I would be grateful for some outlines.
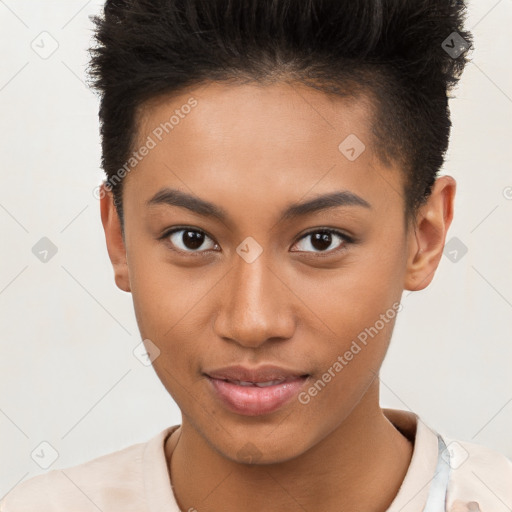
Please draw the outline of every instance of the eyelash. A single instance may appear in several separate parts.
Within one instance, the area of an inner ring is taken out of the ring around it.
[[[347,249],[347,245],[355,243],[355,239],[336,229],[330,228],[316,228],[305,233],[298,238],[294,245],[308,236],[317,233],[326,233],[333,234],[340,237],[343,242],[338,248],[328,251],[321,252],[301,251],[292,251],[295,252],[302,252],[309,255],[314,255],[314,257],[330,257]],[[169,237],[176,232],[185,231],[190,231],[204,234],[218,245],[210,235],[203,230],[187,226],[182,227],[176,227],[166,231],[158,240],[166,242]],[[200,251],[184,251],[172,247],[172,250],[181,254],[196,256],[201,256],[212,251],[217,252],[213,249],[211,249]]]

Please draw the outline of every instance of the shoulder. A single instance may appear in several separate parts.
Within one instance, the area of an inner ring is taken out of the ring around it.
[[[143,461],[147,448],[163,437],[166,431],[163,431],[149,441],[132,445],[125,448],[93,459],[81,464],[61,469],[55,469],[43,474],[32,477],[18,485],[6,495],[0,504],[0,512],[61,512],[65,511],[84,512],[103,510],[115,510],[131,511],[137,510],[144,498]]]
[[[446,450],[449,454],[450,468],[450,482],[448,488],[447,499],[453,511],[458,510],[462,503],[466,504],[473,502],[478,503],[481,512],[491,511],[495,512],[510,511],[512,504],[512,460],[503,454],[483,445],[467,441],[456,440],[446,436],[442,436],[447,446]]]

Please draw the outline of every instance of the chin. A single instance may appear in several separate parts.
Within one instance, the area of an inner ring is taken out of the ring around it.
[[[224,438],[215,440],[211,439],[210,442],[222,456],[235,462],[250,465],[277,464],[282,463],[300,456],[306,449],[298,436],[287,430],[281,430],[271,425],[253,425],[248,430],[238,426],[236,430],[226,427],[226,434]]]

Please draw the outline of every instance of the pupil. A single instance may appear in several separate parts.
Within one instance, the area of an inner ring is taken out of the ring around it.
[[[312,244],[315,249],[320,250],[324,250],[328,248],[331,244],[332,240],[332,234],[327,232],[324,232],[320,233],[315,233],[313,236]]]
[[[202,245],[204,238],[204,234],[199,232],[191,231],[185,231],[183,235],[182,240],[185,246],[190,249],[198,249]]]

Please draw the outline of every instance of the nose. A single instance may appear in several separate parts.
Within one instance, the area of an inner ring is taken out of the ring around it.
[[[249,263],[242,258],[237,257],[231,270],[223,281],[221,291],[220,308],[215,319],[214,330],[217,335],[226,340],[230,340],[244,347],[256,348],[269,341],[284,340],[292,337],[295,327],[295,317],[293,303],[294,296],[287,283],[286,277],[280,274],[279,270],[271,269],[264,252],[254,261]]]

